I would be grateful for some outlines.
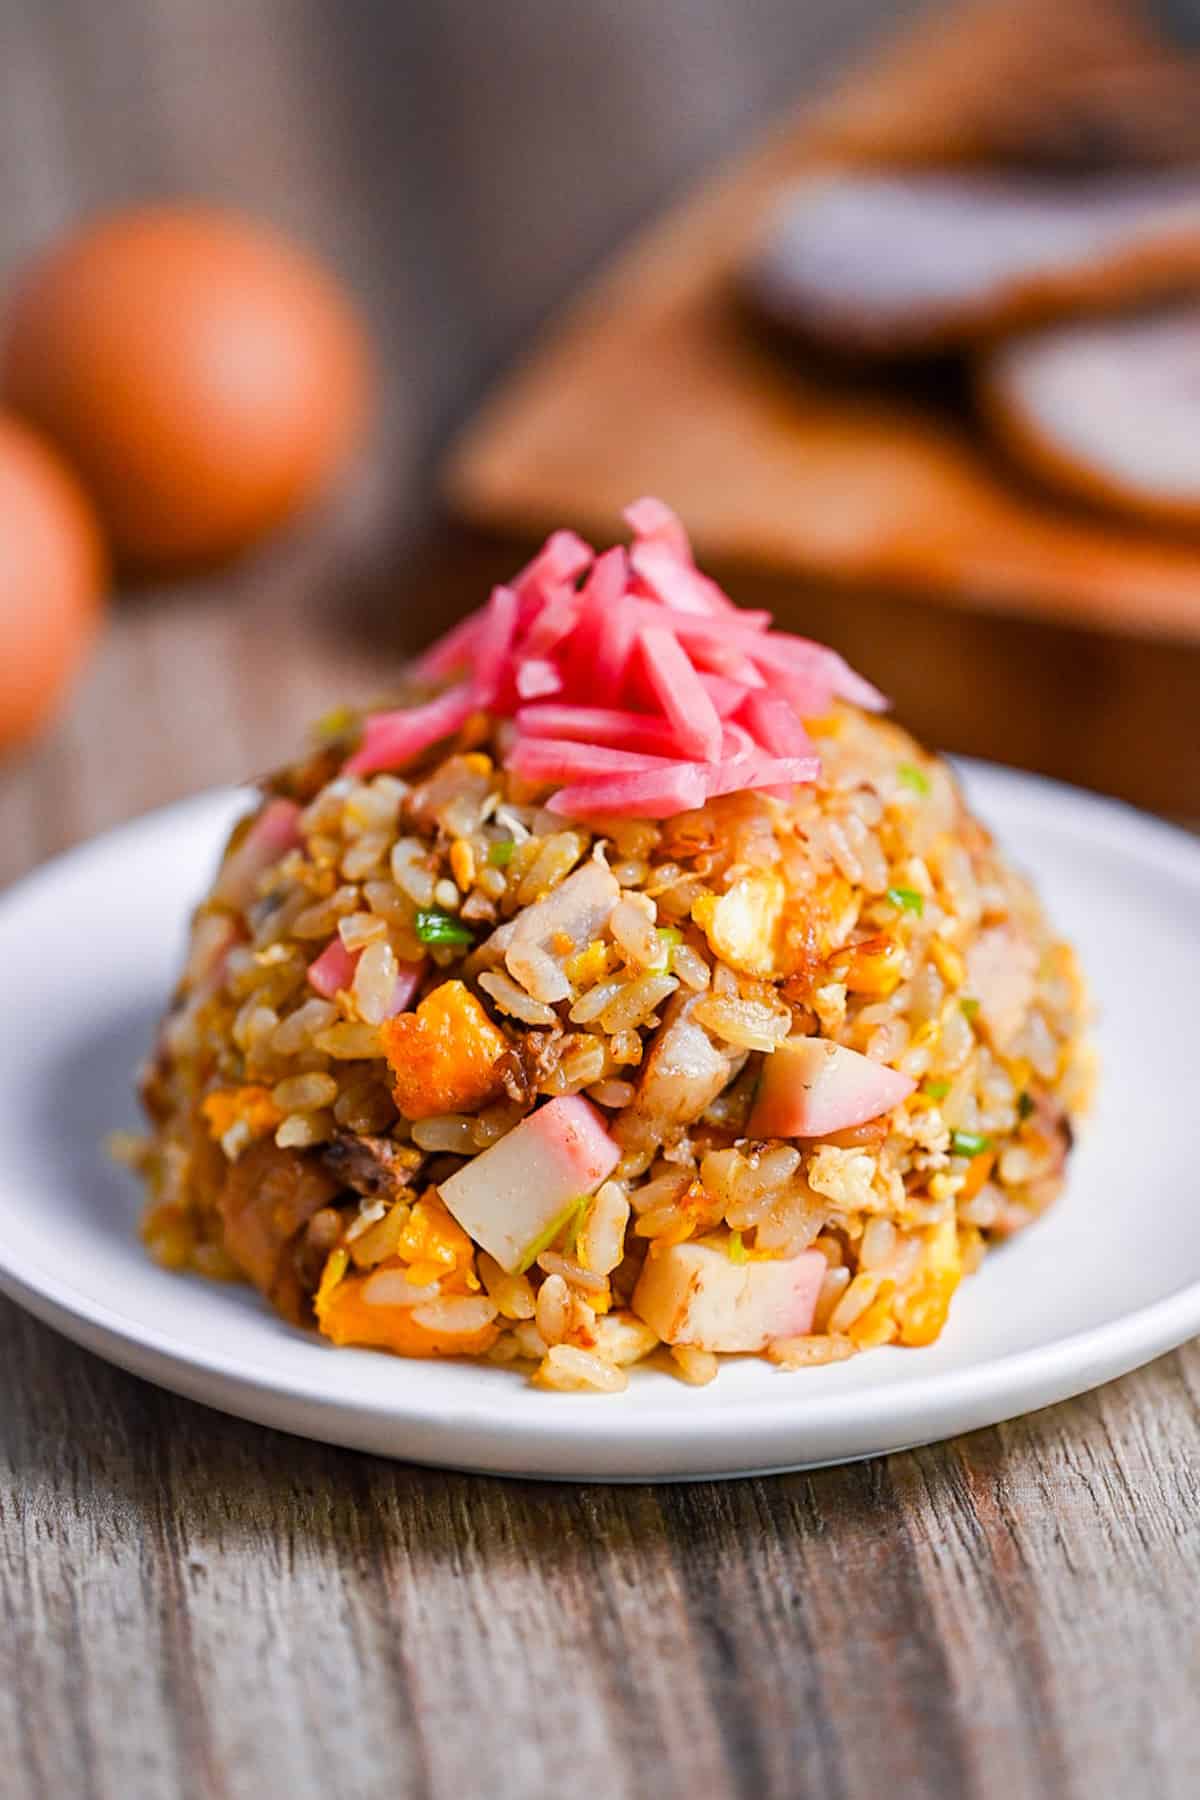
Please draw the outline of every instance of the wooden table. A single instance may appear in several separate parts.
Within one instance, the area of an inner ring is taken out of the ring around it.
[[[324,1448],[226,1419],[119,1374],[0,1302],[0,1790],[8,1800],[330,1796],[338,1800],[534,1800],[543,1795],[834,1800],[1194,1796],[1200,1782],[1196,1600],[1200,1352],[1194,1347],[1080,1401],[952,1444],[854,1467],[768,1480],[660,1488],[557,1487],[444,1475]],[[380,645],[413,643],[505,567],[492,547],[453,542],[428,522],[423,463],[487,365],[593,253],[707,151],[796,86],[813,45],[833,53],[833,27],[758,0],[734,44],[725,9],[659,0],[654,26],[705,107],[661,83],[614,137],[605,104],[638,61],[637,32],[610,7],[573,14],[572,31],[590,33],[586,70],[563,50],[549,84],[536,56],[551,4],[517,6],[500,73],[469,4],[348,10],[274,0],[217,9],[193,0],[26,5],[0,0],[0,265],[87,200],[186,185],[238,199],[285,220],[340,258],[362,287],[393,372],[383,445],[350,505],[233,575],[124,602],[68,718],[34,755],[0,775],[0,878],[12,878],[64,845],[142,809],[287,755],[305,718],[380,681]],[[510,191],[522,182],[551,206],[565,239],[547,254]],[[504,135],[524,112],[569,144],[552,171],[541,140]],[[485,255],[495,198],[514,261]],[[412,256],[389,261],[370,222],[381,214]],[[548,91],[555,118],[530,110]]]

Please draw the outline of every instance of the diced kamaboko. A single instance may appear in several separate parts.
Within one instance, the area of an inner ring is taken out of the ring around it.
[[[817,1037],[796,1037],[785,1040],[765,1059],[758,1091],[748,1124],[749,1135],[762,1138],[819,1137],[873,1120],[910,1097],[917,1084],[911,1077],[848,1048]]]
[[[555,1227],[565,1226],[578,1199],[593,1193],[614,1169],[621,1154],[588,1101],[572,1096],[553,1099],[527,1117],[495,1144],[469,1161],[438,1189],[447,1208],[464,1230],[508,1272],[521,1268],[554,1239]]]
[[[277,798],[269,802],[258,815],[226,858],[214,886],[212,898],[236,908],[247,908],[255,897],[260,877],[302,841],[299,829],[300,807],[291,800]]]
[[[773,1339],[807,1334],[811,1328],[816,1301],[827,1264],[820,1252],[808,1251],[790,1259],[733,1261],[728,1237],[712,1237],[668,1246],[652,1245],[633,1296],[631,1309],[667,1343],[726,1353],[760,1353]]]

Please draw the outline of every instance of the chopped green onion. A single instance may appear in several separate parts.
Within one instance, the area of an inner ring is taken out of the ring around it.
[[[665,928],[656,928],[656,934],[662,946],[662,958],[650,966],[648,972],[652,974],[669,974],[671,970],[674,950],[682,941],[682,933],[678,928],[669,927]]]
[[[923,915],[924,903],[924,896],[918,891],[906,888],[893,886],[888,888],[885,896],[888,902],[899,909],[912,912],[919,916]]]
[[[475,941],[470,928],[451,914],[440,908],[417,910],[415,925],[416,935],[423,944],[434,946],[439,945],[470,945]]]
[[[978,1012],[980,1004],[979,998],[969,997],[960,998],[960,1008],[968,1020],[973,1020]]]
[[[574,1255],[580,1230],[585,1212],[592,1196],[585,1194],[579,1197],[575,1203],[573,1213],[566,1228],[566,1235],[564,1241],[564,1252],[568,1255]]]
[[[940,1079],[926,1082],[922,1090],[927,1096],[936,1101],[942,1101],[949,1093],[951,1084],[948,1080]]]
[[[730,1236],[728,1247],[729,1260],[738,1264],[747,1262],[747,1255],[741,1231],[733,1231]]]
[[[553,1244],[562,1232],[574,1222],[577,1231],[579,1218],[589,1197],[585,1195],[573,1199],[527,1247],[517,1268],[516,1273],[524,1273],[532,1266],[539,1256]]]
[[[1023,1091],[1020,1095],[1018,1101],[1018,1116],[1023,1121],[1029,1118],[1033,1113],[1035,1109],[1033,1100],[1027,1091]]]
[[[992,1148],[992,1137],[982,1134],[968,1131],[954,1130],[949,1137],[952,1154],[970,1158],[980,1155]]]
[[[495,842],[490,846],[488,853],[488,862],[490,866],[500,869],[507,868],[512,860],[515,848],[514,840],[509,839]]]
[[[910,763],[903,763],[898,766],[897,773],[900,780],[913,791],[923,796],[927,795],[931,789],[928,778],[920,768]]]

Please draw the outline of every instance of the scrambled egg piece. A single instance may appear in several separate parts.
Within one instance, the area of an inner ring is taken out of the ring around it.
[[[894,1281],[884,1280],[880,1284],[875,1298],[849,1327],[847,1334],[858,1349],[874,1348],[891,1342],[897,1335],[898,1327],[893,1315]]]
[[[592,940],[586,948],[575,955],[566,963],[566,973],[569,981],[577,988],[584,988],[601,979],[607,971],[608,961],[608,948],[601,940]]]
[[[905,1345],[919,1347],[934,1342],[944,1327],[953,1295],[962,1277],[962,1265],[955,1219],[950,1217],[925,1233],[928,1246],[926,1261],[920,1282],[899,1308],[900,1340]]]
[[[315,1302],[319,1331],[336,1345],[357,1345],[388,1350],[398,1355],[421,1358],[435,1356],[478,1356],[490,1349],[500,1333],[487,1307],[474,1300],[470,1304],[480,1315],[477,1323],[455,1328],[431,1322],[423,1307],[371,1303],[367,1286],[378,1277],[379,1270],[368,1275],[340,1276],[334,1264],[329,1282],[323,1280]]]
[[[848,1213],[879,1210],[873,1195],[873,1187],[879,1166],[877,1157],[865,1150],[857,1148],[843,1148],[822,1144],[814,1149],[807,1171],[808,1182],[814,1191],[832,1200],[837,1207]]]
[[[435,1189],[431,1188],[412,1208],[407,1221],[396,1242],[396,1254],[410,1265],[410,1278],[419,1285],[436,1281],[448,1275],[459,1277],[455,1285],[464,1289],[478,1289],[479,1283],[473,1271],[474,1247],[468,1235],[453,1218]]]
[[[888,939],[883,933],[837,953],[830,961],[830,966],[850,991],[883,998],[891,994],[903,979],[904,950],[900,942]]]
[[[216,1090],[204,1098],[201,1109],[211,1135],[219,1141],[236,1125],[244,1125],[247,1138],[254,1139],[274,1130],[285,1116],[272,1098],[270,1090],[263,1086],[251,1084],[234,1089]]]
[[[742,875],[723,895],[703,895],[693,903],[692,917],[703,930],[714,954],[734,969],[747,974],[768,975],[777,971],[780,931],[787,893],[782,876],[775,870],[761,870]]]
[[[334,1248],[326,1263],[314,1303],[319,1330],[336,1345],[355,1344],[384,1349],[403,1356],[480,1355],[489,1350],[499,1334],[494,1307],[484,1304],[474,1266],[474,1247],[432,1189],[412,1206],[392,1209],[404,1222],[392,1254],[362,1274],[353,1268],[354,1246]],[[467,1317],[454,1322],[438,1315],[436,1305],[428,1311],[421,1305],[391,1303],[370,1285],[375,1277],[393,1271],[403,1276],[411,1288],[422,1291],[427,1301],[468,1300]]]
[[[448,980],[432,991],[413,1013],[404,1013],[382,1024],[381,1041],[395,1081],[394,1096],[400,1112],[411,1121],[449,1112],[474,1112],[499,1094],[502,1087],[499,1065],[509,1046],[478,1000],[461,981]]]

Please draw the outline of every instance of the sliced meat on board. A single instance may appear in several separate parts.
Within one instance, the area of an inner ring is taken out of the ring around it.
[[[1190,304],[1117,318],[1063,323],[1017,337],[995,348],[978,365],[976,387],[982,413],[1005,450],[1035,478],[1065,493],[1151,521],[1188,526],[1200,525],[1200,305]]]
[[[798,183],[780,199],[746,271],[747,290],[762,311],[810,340],[850,353],[887,356],[942,350],[993,338],[1016,327],[1069,314],[1100,311],[1194,289],[1200,276],[1200,176],[1189,172],[1061,178],[950,172],[846,172]]]

